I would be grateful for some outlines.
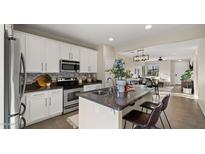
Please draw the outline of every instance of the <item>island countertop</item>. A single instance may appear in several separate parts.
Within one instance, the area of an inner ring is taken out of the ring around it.
[[[133,87],[135,88],[135,90],[125,93],[117,94],[113,94],[97,95],[92,92],[94,92],[98,90],[87,92],[86,92],[79,94],[79,96],[88,100],[90,100],[97,103],[111,108],[115,110],[121,111],[122,110],[128,106],[129,106],[135,103],[135,102],[143,97],[149,93],[154,89],[152,88],[147,88],[146,86],[138,85]]]

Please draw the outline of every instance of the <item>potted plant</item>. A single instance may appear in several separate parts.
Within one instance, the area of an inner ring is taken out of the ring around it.
[[[107,70],[107,72],[109,72],[113,77],[115,79],[117,84],[117,88],[119,92],[123,92],[125,91],[126,79],[130,77],[131,75],[130,76],[130,71],[126,70],[125,70],[124,66],[125,64],[123,60],[124,59],[116,59],[113,65],[112,69]]]
[[[182,84],[183,88],[183,93],[191,94],[192,92],[192,88],[189,86],[192,81],[192,77],[193,71],[190,69],[186,70],[185,72],[181,77]]]

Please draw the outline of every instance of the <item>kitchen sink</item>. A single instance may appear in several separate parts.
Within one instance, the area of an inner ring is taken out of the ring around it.
[[[93,94],[98,95],[105,95],[109,93],[105,90],[98,90],[94,92],[93,93]]]

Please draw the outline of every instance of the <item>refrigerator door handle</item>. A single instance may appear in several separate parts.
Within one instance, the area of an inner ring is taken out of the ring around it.
[[[25,91],[26,85],[26,77],[27,79],[26,70],[25,59],[22,53],[21,54],[21,62],[23,69],[23,84],[20,96],[20,98],[22,98]],[[20,71],[20,73],[21,73],[21,72]]]
[[[22,103],[21,102],[19,114],[21,116],[23,116],[26,110],[26,105]],[[23,107],[23,108],[22,109],[22,107]]]
[[[26,121],[24,117],[22,116],[20,116],[20,122],[19,126],[20,124],[20,129],[24,129],[26,126]],[[22,124],[23,121],[23,126]]]

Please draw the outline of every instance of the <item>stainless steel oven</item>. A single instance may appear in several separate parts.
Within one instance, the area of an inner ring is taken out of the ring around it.
[[[64,89],[64,101],[63,112],[64,114],[70,112],[77,110],[78,108],[79,97],[78,94],[83,91],[83,88],[77,88],[73,89]]]
[[[60,61],[60,72],[79,72],[80,68],[80,62],[76,61],[61,60]]]

